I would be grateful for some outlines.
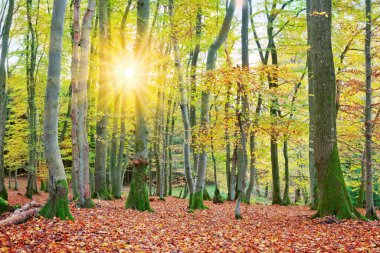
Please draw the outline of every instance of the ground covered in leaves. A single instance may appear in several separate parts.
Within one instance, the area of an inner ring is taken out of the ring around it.
[[[242,207],[243,220],[234,220],[234,203],[226,203],[218,205],[207,202],[209,209],[192,213],[187,211],[187,201],[169,196],[164,202],[152,198],[151,205],[155,212],[141,212],[124,209],[125,199],[110,201],[95,200],[97,208],[88,210],[76,208],[73,202],[70,209],[75,217],[75,221],[62,221],[58,219],[49,220],[41,218],[35,218],[23,224],[4,227],[0,227],[0,251],[7,252],[70,252],[87,251],[110,252],[240,252],[315,252],[319,250],[323,252],[335,252],[339,251],[348,252],[380,252],[380,222],[345,221],[339,222],[329,219],[319,219],[313,220],[309,218],[313,212],[306,207],[289,206],[291,207],[255,205]],[[23,204],[29,201],[18,192],[10,190],[10,204]],[[47,197],[46,192],[36,197],[36,201],[44,201]],[[7,217],[3,215],[0,219]]]

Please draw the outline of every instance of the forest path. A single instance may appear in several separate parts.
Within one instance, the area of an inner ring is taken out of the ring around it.
[[[209,209],[192,213],[187,211],[187,201],[169,196],[164,202],[152,197],[151,205],[155,212],[140,212],[124,209],[125,199],[108,201],[94,200],[97,205],[97,209],[78,209],[73,202],[70,207],[75,221],[62,221],[58,219],[49,220],[41,218],[35,218],[21,225],[0,228],[0,252],[19,252],[23,250],[27,252],[76,252],[80,251],[121,252],[274,252],[314,252],[318,249],[324,252],[351,251],[361,251],[380,252],[380,222],[345,221],[340,223],[325,224],[324,219],[309,219],[313,212],[306,207],[291,206],[287,207],[279,206],[251,205],[242,205],[243,220],[234,220],[234,203],[228,202],[216,206],[211,202],[206,202]],[[10,191],[11,204],[15,201],[29,202],[20,192]],[[41,200],[47,197],[46,192],[36,198]]]

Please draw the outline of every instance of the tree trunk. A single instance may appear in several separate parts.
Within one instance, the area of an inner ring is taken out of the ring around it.
[[[230,194],[231,200],[235,200],[236,194],[236,187],[237,177],[236,173],[237,163],[237,145],[234,145],[234,148],[232,156],[232,163],[230,177]]]
[[[59,148],[58,139],[58,125],[59,103],[60,80],[62,56],[63,41],[64,21],[65,17],[67,0],[56,0],[54,1],[50,35],[49,60],[44,112],[44,144],[46,160],[49,171],[49,197],[47,202],[38,213],[47,218],[58,217],[62,219],[72,219],[68,205],[68,186],[64,168]]]
[[[278,146],[278,140],[277,133],[272,129],[270,144],[272,175],[272,204],[283,204],[283,200],[281,199],[280,180],[279,169]],[[270,41],[270,49],[272,60],[272,64],[274,67],[273,72],[269,76],[269,83],[270,89],[276,89],[278,86],[278,65],[277,52],[273,36],[273,24],[270,24],[268,28],[268,37]],[[274,97],[271,101],[270,113],[274,120],[279,116],[278,99]]]
[[[246,184],[245,176],[247,167],[247,159],[246,140],[246,135],[240,113],[238,116],[238,121],[241,137],[241,144],[243,152],[243,158],[244,156],[243,163],[244,161],[242,173],[242,187],[240,192],[237,192],[238,197],[236,202],[235,211],[235,218],[238,219],[242,219],[241,211],[240,208],[240,204],[242,201],[244,196]]]
[[[79,71],[80,75],[78,81],[77,90],[77,107],[78,105],[76,128],[78,140],[79,162],[78,184],[79,188],[79,199],[78,206],[88,208],[93,207],[94,205],[91,200],[90,178],[89,163],[89,149],[87,127],[87,116],[88,108],[87,85],[90,45],[90,37],[92,24],[92,20],[94,15],[96,4],[96,0],[89,0],[86,11],[83,17],[81,34],[80,45],[81,49],[80,58]]]
[[[371,50],[372,28],[372,0],[366,0],[366,25],[365,29],[366,33],[365,38],[365,58],[366,90],[365,117],[365,155],[366,177],[366,203],[365,201],[366,212],[365,217],[371,220],[376,220],[378,219],[374,205],[373,194],[373,179],[372,156],[372,130],[373,126],[372,115],[372,71]]]
[[[365,194],[366,176],[365,157],[365,147],[364,149],[361,160],[361,181],[360,186],[358,192],[358,196],[356,206],[357,208],[361,208],[365,207]]]
[[[173,143],[173,137],[174,133],[175,121],[176,119],[174,115],[176,107],[176,102],[174,102],[171,115],[171,126],[169,138],[168,159],[169,157],[169,196],[172,196],[172,190],[173,172],[172,174],[173,166],[172,147]]]
[[[115,183],[114,190],[114,196],[116,199],[120,199],[121,197],[122,183],[122,170],[123,160],[125,149],[126,127],[126,122],[125,124],[127,113],[127,109],[126,111],[127,103],[127,96],[125,87],[122,91],[121,100],[122,100],[121,105],[121,123],[120,136],[119,151],[117,159],[117,164],[115,176],[116,179],[114,183]]]
[[[118,178],[116,177],[117,165],[117,155],[118,141],[119,125],[120,109],[121,97],[120,90],[114,90],[114,108],[112,118],[113,116],[112,133],[111,141],[110,158],[110,162],[111,184],[111,190],[112,188],[111,194],[113,195],[115,194],[117,182]]]
[[[283,199],[283,203],[286,205],[290,204],[289,191],[289,163],[288,150],[288,146],[287,141],[284,141],[283,146],[283,152],[285,164],[285,186]]]
[[[231,0],[218,35],[214,41],[210,46],[208,50],[207,57],[206,70],[211,71],[215,69],[215,67],[217,56],[217,52],[220,47],[226,40],[229,32],[234,14],[236,4],[236,0]],[[207,154],[206,147],[202,146],[201,149],[201,153],[199,157],[199,164],[197,169],[196,178],[193,195],[190,200],[190,209],[201,209],[205,208],[203,201],[203,191],[205,183],[207,164]],[[201,99],[201,124],[200,129],[204,134],[208,134],[209,115],[210,105],[209,103],[211,92],[208,90],[202,92]]]
[[[174,7],[173,4],[173,0],[169,0],[169,14],[171,18],[171,34],[175,58],[175,67],[177,74],[180,93],[180,103],[182,120],[184,128],[184,148],[183,146],[184,154],[184,167],[187,186],[190,193],[190,204],[194,189],[194,184],[192,176],[191,167],[190,157],[191,153],[190,151],[191,141],[191,132],[188,105],[188,98],[183,76],[182,67],[179,49],[176,32],[174,29],[175,24],[173,22],[173,11]]]
[[[322,217],[330,215],[335,215],[338,219],[353,218],[360,215],[353,207],[345,185],[340,163],[337,142],[336,117],[336,82],[331,40],[331,25],[332,15],[331,8],[332,4],[330,0],[323,1],[311,0],[310,5],[310,13],[312,13],[309,24],[310,48],[310,61],[312,72],[312,81],[314,84],[314,111],[315,127],[314,148],[315,162],[319,191],[319,205],[315,217]]]
[[[200,52],[200,42],[202,30],[202,10],[200,5],[197,9],[196,24],[196,44],[194,49],[192,53],[191,64],[191,72],[190,77],[191,81],[190,108],[190,113],[189,117],[191,130],[196,126],[196,118],[197,114],[196,111],[196,107],[195,103],[197,87],[196,83],[197,81],[197,75],[196,71]],[[194,145],[191,146],[191,151],[193,155],[193,169],[194,167],[196,172],[198,163],[198,157],[199,157],[198,153],[194,151]],[[194,132],[196,131],[193,131],[192,139],[195,140]]]
[[[106,168],[107,152],[107,134],[109,99],[108,70],[108,36],[108,19],[107,8],[108,0],[99,0],[99,20],[100,24],[99,53],[99,70],[100,68],[99,77],[98,104],[97,108],[96,135],[95,165],[95,188],[94,195],[99,198],[106,199],[110,199],[109,193],[108,193]]]
[[[132,180],[128,196],[125,207],[128,209],[135,209],[140,211],[151,210],[149,200],[147,189],[147,177],[148,155],[148,132],[146,118],[146,110],[148,104],[146,100],[147,95],[146,93],[147,75],[148,69],[140,69],[140,79],[142,83],[136,86],[135,95],[135,104],[136,102],[135,111],[136,124],[135,135],[135,151],[134,155]],[[147,46],[147,38],[149,14],[149,0],[137,0],[137,31],[135,49],[135,59],[144,59],[148,53]],[[140,62],[139,67],[143,68],[149,65],[144,62]]]
[[[28,166],[28,182],[26,192],[26,197],[31,198],[34,194],[38,193],[37,182],[36,168],[37,164],[37,119],[36,121],[37,114],[37,110],[35,102],[36,86],[35,77],[37,54],[38,42],[36,36],[36,30],[33,26],[32,17],[32,0],[28,0],[26,5],[27,9],[28,30],[27,39],[27,83],[28,105],[28,118],[29,128],[28,145],[29,149]],[[37,22],[35,25],[38,26]]]
[[[255,136],[256,134],[255,129],[251,130],[250,139],[250,154],[251,152],[250,161],[250,178],[249,185],[247,189],[246,197],[246,201],[249,205],[250,202],[252,191],[256,181],[257,194],[259,195],[259,191],[257,179],[258,178],[256,170],[256,149]],[[258,102],[255,113],[256,114],[256,118],[254,124],[253,123],[253,128],[256,128],[258,124],[258,121],[260,114],[262,102],[262,98],[259,94]]]
[[[317,183],[315,162],[314,155],[314,141],[315,125],[314,114],[315,116],[314,107],[314,93],[315,95],[314,88],[314,84],[312,76],[313,71],[310,57],[311,55],[309,49],[307,52],[308,82],[308,91],[309,113],[309,173],[310,181],[309,179],[310,185],[310,205],[312,210],[317,210],[319,204],[318,201],[318,190]],[[308,45],[310,45],[310,19],[311,15],[310,2],[312,0],[306,0],[307,12],[307,22],[308,26],[307,29],[308,33],[307,37]]]
[[[80,162],[78,140],[77,132],[78,110],[78,90],[79,67],[80,57],[79,46],[81,34],[80,36],[80,0],[76,0],[74,3],[73,18],[73,47],[72,51],[71,74],[71,89],[72,93],[71,98],[71,116],[72,126],[71,130],[72,148],[72,186],[73,198],[75,199],[79,198],[79,188],[78,183]]]
[[[169,142],[169,134],[171,114],[172,107],[172,103],[173,97],[172,92],[170,92],[169,96],[167,113],[165,127],[164,139],[163,152],[163,168],[165,172],[166,175],[168,171],[169,158],[168,160]],[[167,183],[165,183],[165,196],[167,193]]]
[[[7,80],[6,65],[6,61],[8,53],[9,45],[9,34],[11,27],[13,15],[15,0],[8,0],[9,5],[5,21],[3,26],[1,30],[2,34],[2,40],[0,55],[1,53],[0,60],[0,197],[4,199],[4,200],[8,200],[8,194],[4,182],[5,178],[4,173],[4,142],[6,126],[7,116],[7,93],[6,84]]]

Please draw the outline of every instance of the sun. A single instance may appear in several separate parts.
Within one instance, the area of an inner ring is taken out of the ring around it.
[[[134,67],[130,66],[126,67],[125,67],[123,71],[124,78],[127,80],[131,80],[135,79],[136,75],[136,69]]]

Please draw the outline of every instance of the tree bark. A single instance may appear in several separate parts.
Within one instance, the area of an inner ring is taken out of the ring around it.
[[[191,71],[190,75],[191,83],[190,106],[190,113],[189,117],[190,123],[190,127],[193,129],[196,125],[197,119],[196,121],[197,112],[196,114],[195,96],[197,89],[197,67],[200,51],[200,42],[202,30],[202,10],[200,5],[197,9],[196,24],[196,44],[194,49],[192,53],[191,64]],[[194,148],[192,144],[191,150],[193,157],[193,168],[197,169],[198,161],[199,156],[197,152],[194,152]],[[192,139],[196,138],[193,131]]]
[[[128,209],[135,209],[140,211],[151,210],[149,200],[147,189],[147,177],[148,155],[148,132],[146,118],[147,101],[146,86],[148,76],[146,75],[147,69],[141,69],[140,77],[141,83],[136,87],[135,94],[135,116],[136,120],[135,139],[135,149],[133,165],[134,165],[131,185],[125,207]],[[149,23],[149,0],[137,0],[137,31],[135,47],[135,59],[144,59],[148,53],[147,42],[147,36]],[[140,62],[139,67],[143,68],[147,65],[144,62]]]
[[[191,143],[191,131],[189,115],[187,90],[185,86],[180,55],[177,37],[173,22],[174,6],[173,0],[169,0],[169,15],[171,18],[171,36],[175,58],[175,68],[177,75],[179,87],[180,95],[180,104],[182,120],[184,128],[184,144],[183,148],[184,162],[184,167],[187,186],[188,190],[190,193],[190,202],[191,204],[191,199],[194,192],[194,184],[192,176],[191,167],[190,157],[191,153],[190,151]]]
[[[59,103],[60,80],[62,56],[63,42],[64,21],[65,17],[67,0],[56,0],[54,1],[50,35],[49,60],[48,71],[48,75],[46,88],[44,114],[44,145],[46,160],[49,171],[49,197],[47,202],[38,213],[47,218],[58,217],[62,219],[73,219],[68,206],[68,186],[64,168],[59,148],[58,139],[58,125]]]
[[[97,108],[96,135],[95,165],[95,186],[94,195],[99,198],[106,199],[110,199],[107,184],[106,164],[107,156],[107,141],[108,135],[107,131],[108,119],[109,97],[108,70],[109,72],[108,63],[108,33],[108,19],[107,8],[108,0],[99,0],[99,21],[100,25],[99,50],[99,70],[100,68],[99,77],[98,104]]]
[[[8,201],[8,194],[4,182],[5,177],[4,174],[4,141],[5,135],[7,116],[7,92],[6,85],[7,81],[6,62],[9,46],[9,34],[12,22],[15,2],[14,0],[9,0],[8,11],[5,19],[4,24],[1,30],[2,34],[1,52],[0,61],[0,197]]]
[[[80,53],[79,49],[80,37],[80,0],[76,0],[73,4],[73,47],[72,51],[71,74],[71,116],[72,126],[71,130],[72,148],[72,184],[73,198],[76,199],[79,197],[79,188],[78,184],[80,160],[79,155],[79,151],[77,131],[78,111],[78,85],[79,71]]]
[[[217,56],[217,52],[220,47],[226,40],[230,29],[236,5],[236,0],[231,0],[218,35],[214,41],[209,47],[207,55],[206,70],[211,71],[215,69],[215,67]],[[207,164],[207,154],[206,147],[203,145],[201,148],[201,152],[199,156],[199,164],[197,170],[193,196],[191,197],[190,204],[190,209],[201,209],[205,208],[203,201],[203,192],[205,183]],[[209,115],[210,105],[209,103],[211,92],[208,90],[202,92],[201,97],[201,124],[200,128],[203,133],[207,135],[208,133]]]
[[[378,219],[374,205],[373,192],[373,179],[372,156],[372,130],[373,126],[372,115],[372,69],[371,50],[372,28],[372,0],[366,0],[365,3],[366,7],[366,11],[365,42],[365,67],[366,81],[365,79],[366,87],[365,120],[365,155],[366,177],[366,200],[365,205],[366,209],[366,213],[365,215],[367,219],[374,220]]]
[[[283,200],[284,204],[286,205],[290,204],[289,191],[289,165],[288,148],[288,144],[287,140],[283,142],[283,151],[285,166],[285,187],[284,191]]]
[[[78,106],[76,128],[78,140],[79,162],[78,184],[79,188],[79,197],[78,206],[88,208],[95,206],[94,205],[91,200],[90,180],[89,161],[89,149],[87,127],[88,98],[87,93],[87,85],[90,45],[90,40],[92,21],[94,15],[96,4],[96,0],[89,0],[86,10],[83,17],[80,43],[81,51],[80,53],[79,76],[77,88],[77,99]]]
[[[110,152],[110,158],[111,188],[111,194],[114,195],[116,190],[116,185],[117,185],[116,181],[118,180],[116,176],[117,164],[118,139],[119,129],[120,108],[121,98],[120,90],[114,90],[114,108],[112,118],[113,118],[112,129],[111,145]]]
[[[251,196],[253,188],[255,186],[255,182],[256,180],[256,185],[257,193],[259,193],[259,189],[257,179],[258,178],[256,170],[256,140],[255,135],[256,137],[256,132],[255,128],[257,127],[261,109],[262,102],[262,98],[259,94],[258,102],[255,113],[256,114],[256,118],[253,125],[253,129],[250,134],[250,154],[251,152],[250,161],[250,179],[246,195],[246,203],[250,203]]]
[[[312,210],[317,210],[318,206],[318,191],[316,173],[314,154],[314,144],[315,122],[314,117],[315,113],[314,112],[314,85],[312,75],[313,72],[310,58],[311,56],[309,49],[307,55],[308,79],[308,91],[309,113],[309,166],[310,188],[310,205]],[[307,37],[308,45],[310,45],[310,20],[311,16],[310,1],[312,0],[306,0],[307,14],[307,32],[308,30]]]
[[[336,117],[336,82],[331,40],[332,3],[331,0],[321,1],[311,0],[310,5],[310,19],[308,32],[310,37],[310,61],[312,72],[312,81],[314,84],[314,111],[315,127],[314,148],[315,162],[319,191],[319,204],[317,212],[314,216],[319,217],[334,215],[339,219],[360,217],[360,215],[353,207],[346,188],[340,163],[337,142]]]
[[[366,151],[364,146],[364,148],[361,160],[361,182],[358,191],[358,196],[356,206],[357,208],[361,208],[365,207],[365,198],[366,172],[365,159],[365,155]]]
[[[37,163],[37,110],[35,102],[36,90],[36,82],[35,78],[38,44],[36,30],[33,23],[32,18],[32,0],[27,0],[27,5],[26,3],[28,25],[27,42],[27,74],[27,83],[28,105],[28,120],[29,126],[28,147],[29,151],[28,164],[28,182],[26,190],[26,197],[31,198],[34,194],[38,193],[36,169]],[[36,20],[35,26],[37,27],[38,24]]]

